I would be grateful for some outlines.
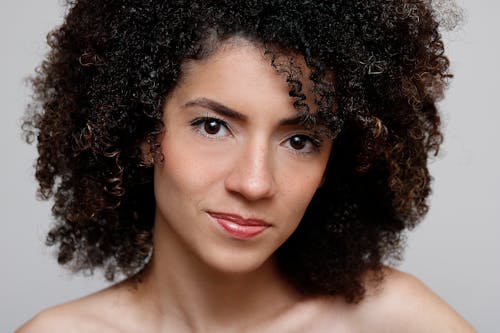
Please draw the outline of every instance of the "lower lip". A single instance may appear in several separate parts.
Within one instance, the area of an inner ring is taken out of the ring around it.
[[[269,227],[265,225],[241,225],[231,221],[223,219],[224,218],[216,217],[212,216],[212,217],[222,229],[234,238],[239,239],[246,240],[244,239],[249,239],[256,236],[261,233]]]

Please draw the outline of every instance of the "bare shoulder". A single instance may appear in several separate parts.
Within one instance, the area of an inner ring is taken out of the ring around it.
[[[71,311],[68,311],[65,306],[58,306],[43,310],[30,320],[18,329],[15,333],[47,333],[51,332],[53,333],[66,332],[68,333],[79,332],[79,322],[84,322],[84,320],[78,318],[79,316]]]
[[[353,313],[356,318],[356,322],[364,328],[370,327],[370,331],[393,332],[415,332],[467,333],[476,331],[466,321],[443,300],[420,281],[412,275],[388,268],[384,270],[385,276],[383,282],[376,288],[367,288],[366,296]]]
[[[66,303],[49,308],[42,311],[18,329],[15,333],[76,333],[119,332],[125,332],[117,323],[115,314],[120,311],[126,311],[126,301],[121,287],[115,286],[91,295]]]

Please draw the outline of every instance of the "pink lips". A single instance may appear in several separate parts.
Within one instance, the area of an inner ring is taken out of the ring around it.
[[[237,239],[248,239],[253,237],[259,234],[268,228],[271,225],[264,221],[257,219],[246,219],[236,214],[213,212],[208,213],[228,234]]]

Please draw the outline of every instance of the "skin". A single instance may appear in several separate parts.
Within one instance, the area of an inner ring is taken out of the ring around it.
[[[167,98],[164,114],[166,130],[161,139],[163,161],[155,164],[155,194],[157,205],[154,235],[154,254],[139,283],[129,280],[87,297],[46,310],[19,329],[18,333],[41,332],[353,332],[468,332],[474,331],[460,316],[414,277],[388,268],[384,282],[377,289],[367,282],[367,296],[358,304],[347,304],[341,298],[303,297],[288,285],[275,267],[272,254],[294,231],[313,195],[321,183],[331,149],[331,143],[325,138],[318,149],[305,139],[305,146],[293,144],[295,136],[314,135],[300,124],[283,124],[283,120],[297,117],[285,81],[271,66],[260,48],[240,39],[226,45],[205,60],[186,64],[184,78]],[[239,214],[244,217],[264,220],[271,225],[261,234],[246,240],[236,239],[219,227],[209,215],[213,211]],[[214,101],[239,113],[237,117],[219,114],[207,100]],[[200,122],[200,116],[221,119],[224,123],[210,121]]]

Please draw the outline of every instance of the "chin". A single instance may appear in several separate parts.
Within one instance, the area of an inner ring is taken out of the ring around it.
[[[253,251],[247,249],[243,250],[238,250],[226,249],[223,251],[217,251],[217,253],[212,253],[212,256],[203,258],[206,264],[221,273],[232,275],[248,274],[256,271],[268,265],[271,257],[253,249]],[[205,252],[206,256],[209,253]]]

